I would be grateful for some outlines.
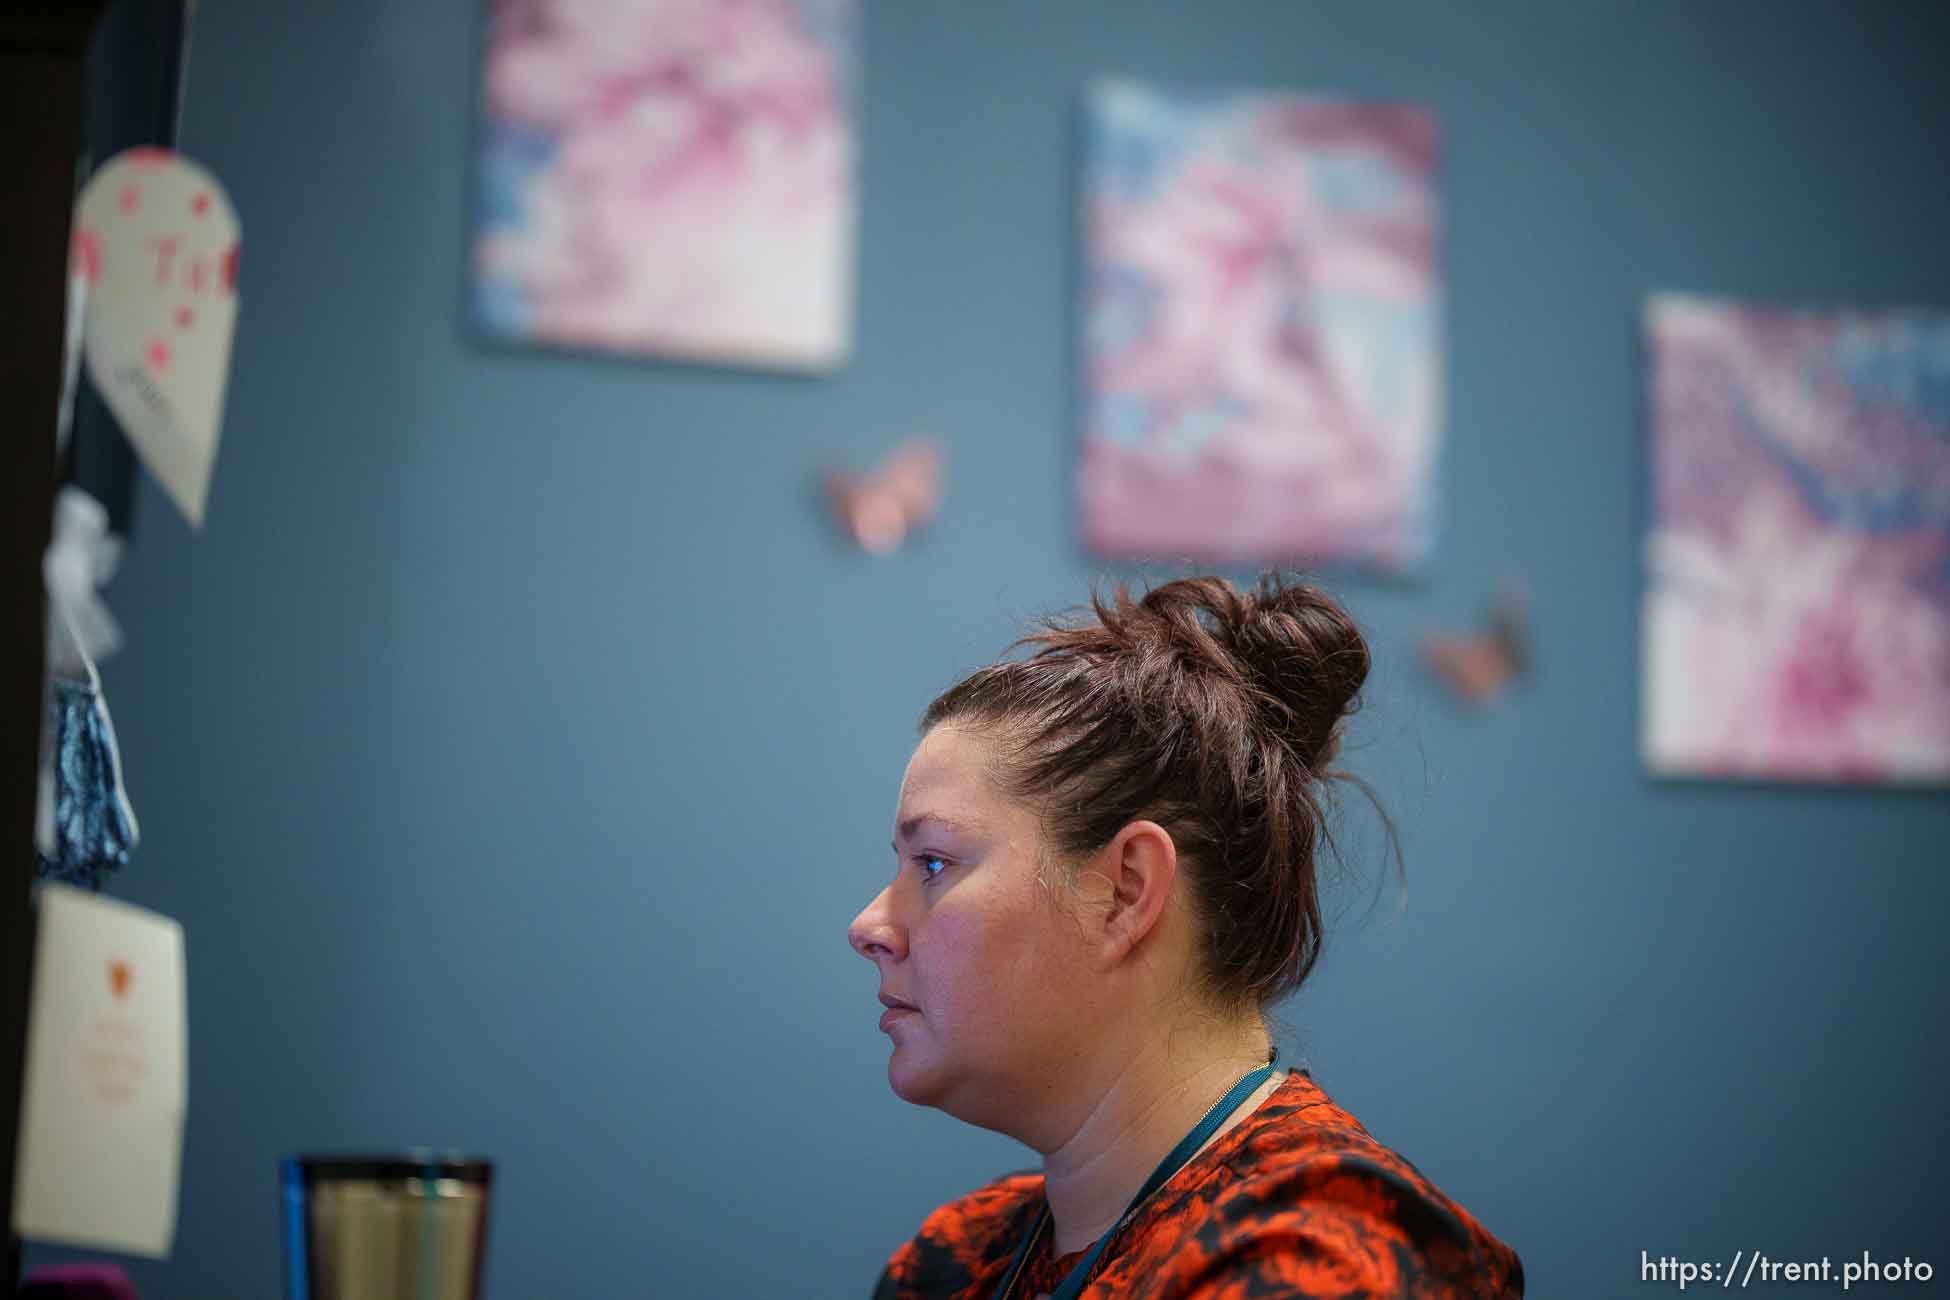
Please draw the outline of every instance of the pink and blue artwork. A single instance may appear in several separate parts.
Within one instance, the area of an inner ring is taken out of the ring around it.
[[[1641,717],[1643,757],[1661,775],[1812,782],[1942,784],[1950,780],[1950,312],[1799,312],[1677,295],[1655,295],[1646,308],[1652,450],[1652,512],[1646,540]]]
[[[475,323],[492,337],[519,342],[797,370],[830,370],[850,351],[853,281],[857,0],[488,0],[472,306]]]
[[[1083,544],[1102,556],[1235,563],[1332,563],[1406,574],[1424,561],[1437,529],[1434,483],[1441,443],[1442,383],[1434,120],[1415,106],[1253,91],[1182,92],[1111,80],[1092,87],[1084,112],[1083,209],[1085,232],[1079,508]]]

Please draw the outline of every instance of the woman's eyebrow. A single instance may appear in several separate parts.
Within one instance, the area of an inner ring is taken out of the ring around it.
[[[973,827],[957,822],[943,815],[932,813],[923,813],[907,819],[900,823],[898,838],[890,844],[898,851],[899,840],[912,838],[923,824],[934,823],[949,831],[966,833],[972,831]]]

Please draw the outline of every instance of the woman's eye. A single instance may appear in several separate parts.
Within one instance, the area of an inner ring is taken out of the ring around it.
[[[939,855],[929,854],[919,854],[913,859],[921,868],[924,874],[924,883],[930,882],[937,877],[947,864]],[[930,868],[929,863],[934,863],[940,865]]]

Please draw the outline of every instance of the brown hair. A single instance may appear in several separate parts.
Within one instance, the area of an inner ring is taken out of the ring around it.
[[[1039,805],[1047,846],[1072,865],[1099,849],[1134,819],[1154,820],[1170,834],[1189,875],[1191,897],[1202,929],[1204,990],[1218,1007],[1262,1006],[1299,987],[1318,959],[1324,933],[1314,852],[1326,833],[1322,797],[1327,779],[1359,780],[1327,768],[1339,750],[1342,719],[1352,713],[1371,663],[1367,644],[1341,607],[1317,587],[1284,581],[1276,570],[1262,574],[1257,592],[1242,591],[1216,575],[1171,580],[1134,602],[1121,582],[1108,609],[1092,585],[1094,618],[1071,626],[1054,616],[1008,646],[1033,645],[1034,655],[978,669],[935,699],[921,717],[920,732],[949,721],[980,727],[1000,743],[993,778],[1007,794]]]

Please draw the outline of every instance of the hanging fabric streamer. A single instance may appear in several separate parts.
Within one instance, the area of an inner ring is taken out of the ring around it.
[[[120,557],[120,541],[106,531],[107,510],[84,491],[68,485],[56,501],[54,538],[43,560],[49,619],[36,837],[38,875],[97,890],[108,873],[125,864],[140,835],[125,789],[116,739],[95,662],[120,647],[120,631],[96,589],[112,575]]]

